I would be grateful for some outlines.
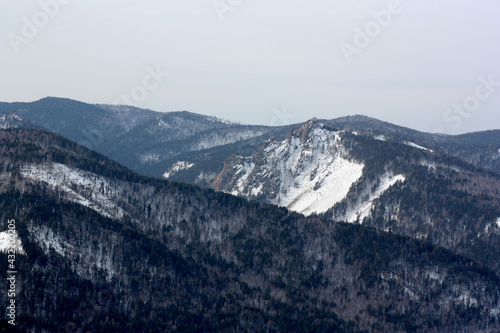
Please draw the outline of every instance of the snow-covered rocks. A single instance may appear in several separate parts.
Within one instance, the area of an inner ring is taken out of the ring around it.
[[[226,162],[226,166],[215,182],[215,187],[229,193],[254,198],[265,196],[267,200],[273,203],[307,215],[314,213],[323,213],[346,196],[350,188],[361,176],[364,165],[348,158],[339,133],[324,129],[322,124],[313,119],[295,131],[286,139],[282,141],[268,140],[257,153],[250,157],[236,156]]]
[[[170,169],[163,174],[163,177],[167,179],[180,171],[189,169],[194,166],[194,163],[192,163],[184,161],[179,161],[175,163],[174,163]]]

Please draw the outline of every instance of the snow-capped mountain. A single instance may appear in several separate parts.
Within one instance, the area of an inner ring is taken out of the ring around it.
[[[249,157],[235,156],[227,160],[224,169],[214,182],[214,188],[236,195],[242,195],[253,199],[265,197],[267,201],[307,215],[314,213],[324,213],[336,203],[344,199],[350,188],[361,176],[364,165],[349,158],[338,132],[327,130],[317,120],[313,119],[291,133],[289,137],[282,141],[268,140],[256,153]]]
[[[345,199],[351,188],[361,177],[365,168],[364,162],[354,158],[346,147],[347,140],[341,135],[343,131],[333,130],[317,119],[312,119],[296,130],[292,131],[288,137],[282,141],[268,140],[253,156],[234,156],[226,160],[224,169],[214,181],[213,187],[231,194],[244,196],[251,199],[263,200],[278,205],[283,206],[306,215],[313,213],[325,213],[335,205]],[[365,199],[358,202],[356,206],[351,207],[343,219],[353,221],[367,216],[374,200],[398,181],[404,182],[405,176],[401,174],[396,175],[386,172],[380,176],[378,186],[364,195]]]

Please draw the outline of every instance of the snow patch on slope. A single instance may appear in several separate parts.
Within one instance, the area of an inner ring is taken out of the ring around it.
[[[21,168],[21,175],[26,178],[47,183],[50,187],[54,189],[58,188],[67,194],[69,200],[90,208],[104,216],[116,219],[120,219],[124,216],[124,211],[114,203],[114,201],[108,196],[114,194],[113,186],[109,186],[109,180],[103,177],[82,170],[69,168],[65,165],[57,163],[51,164],[37,165],[26,165]]]
[[[283,202],[289,202],[286,206],[290,209],[308,215],[315,213],[322,213],[326,211],[346,196],[352,184],[360,178],[362,174],[363,165],[350,162],[340,157],[332,159],[324,158],[316,165],[319,167],[313,180],[309,182],[309,172],[304,172],[295,179],[299,185],[289,183],[286,189],[286,195],[282,198]]]
[[[360,223],[366,217],[368,216],[373,206],[373,201],[379,197],[384,192],[392,186],[398,181],[404,182],[406,178],[402,175],[393,176],[386,174],[380,178],[380,184],[375,191],[371,193],[367,201],[365,201],[356,207],[350,210],[346,215],[346,220],[350,222],[354,222],[359,219]]]
[[[296,136],[287,141],[272,143],[264,151],[275,164],[281,176],[280,195],[276,203],[306,215],[314,213],[323,213],[346,196],[352,184],[361,177],[364,165],[348,161],[340,155],[343,150],[338,132],[333,132],[320,128],[314,128],[305,142]]]
[[[404,143],[409,146],[419,149],[431,152],[433,152],[433,150],[429,149],[414,143],[409,141],[405,141]]]
[[[158,119],[158,126],[162,128],[170,129],[171,127],[171,125],[167,123],[160,117],[156,118]]]
[[[346,196],[352,184],[361,177],[364,165],[348,160],[339,132],[325,130],[322,126],[311,121],[305,124],[290,137],[282,141],[276,141],[270,140],[262,151],[251,157],[235,156],[228,164],[230,179],[220,178],[224,185],[223,190],[234,195],[244,195],[252,198],[264,194],[269,195],[269,201],[277,205],[284,206],[291,210],[307,215],[314,213],[323,213]]]
[[[438,165],[437,163],[424,160],[420,162],[420,165],[427,167],[427,169],[431,171],[435,171],[437,169]]]
[[[170,169],[163,174],[163,177],[167,179],[180,171],[189,169],[195,165],[196,164],[185,161],[177,161],[172,165]]]
[[[205,173],[204,171],[201,171],[199,175],[197,176],[195,180],[195,184],[198,184],[203,183],[201,184],[207,183],[211,183],[217,176],[218,175],[214,172],[209,172]]]
[[[15,250],[15,253],[25,254],[25,252],[22,246],[22,244],[21,240],[18,235],[17,232],[10,232],[6,231],[4,232],[0,232],[0,252],[7,252],[10,250]]]
[[[236,167],[236,171],[235,173],[238,178],[235,188],[230,194],[237,195],[242,192],[245,186],[247,180],[251,173],[255,167],[254,163],[250,161],[250,162],[241,164]],[[254,191],[254,189],[251,190]]]

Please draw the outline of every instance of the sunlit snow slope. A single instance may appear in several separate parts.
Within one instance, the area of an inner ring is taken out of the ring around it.
[[[350,222],[354,222],[358,219],[361,223],[364,218],[368,216],[372,208],[374,200],[376,199],[384,192],[392,186],[398,181],[404,182],[406,178],[403,175],[391,176],[387,174],[380,178],[380,184],[375,191],[370,194],[368,200],[362,202],[356,207],[351,209],[346,215],[345,219]]]
[[[326,130],[322,124],[313,119],[294,132],[286,139],[282,141],[269,140],[257,153],[250,157],[236,156],[226,161],[225,168],[214,183],[216,188],[235,195],[241,195],[254,198],[264,195],[273,203],[307,215],[314,213],[323,213],[346,196],[352,184],[362,176],[363,164],[348,160],[338,132]]]

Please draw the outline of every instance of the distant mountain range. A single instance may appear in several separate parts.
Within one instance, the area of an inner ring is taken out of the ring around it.
[[[27,103],[0,103],[0,114],[14,114],[36,127],[42,127],[110,157],[140,173],[160,177],[182,158],[198,160],[192,171],[178,175],[182,180],[195,183],[197,177],[204,180],[208,170],[219,173],[222,169],[224,160],[232,154],[242,150],[247,155],[253,154],[269,138],[283,139],[294,129],[299,128],[302,124],[283,126],[252,126],[229,122],[213,117],[194,114],[186,111],[162,113],[129,106],[103,105],[94,105],[61,98],[48,97],[38,101]],[[330,120],[320,120],[331,127],[367,135],[383,135],[387,140],[398,142],[406,140],[421,146],[453,156],[458,157],[475,165],[500,173],[500,130],[485,131],[454,136],[438,134],[423,133],[364,116],[349,116]],[[207,169],[199,167],[199,163],[210,165]],[[202,161],[199,155],[205,156]],[[217,168],[212,167],[213,162]]]
[[[27,281],[20,290],[31,306],[23,309],[30,328],[51,330],[50,322],[68,322],[70,331],[85,322],[86,330],[134,331],[143,324],[168,330],[213,330],[344,331],[473,331],[499,329],[500,264],[500,130],[454,136],[424,133],[363,116],[352,116],[328,120],[312,119],[304,123],[277,127],[244,125],[184,111],[163,113],[126,106],[92,105],[67,99],[47,98],[31,103],[0,103],[0,180],[0,228],[11,215],[22,221],[19,233],[26,255],[26,280],[45,279],[51,284],[42,293],[34,293]],[[54,315],[67,303],[80,309],[75,318],[65,313]],[[77,300],[85,288],[98,307]],[[57,298],[56,288],[62,284],[72,286],[64,297]],[[118,324],[120,316],[135,319],[125,327]],[[51,307],[40,306],[48,296]]]

